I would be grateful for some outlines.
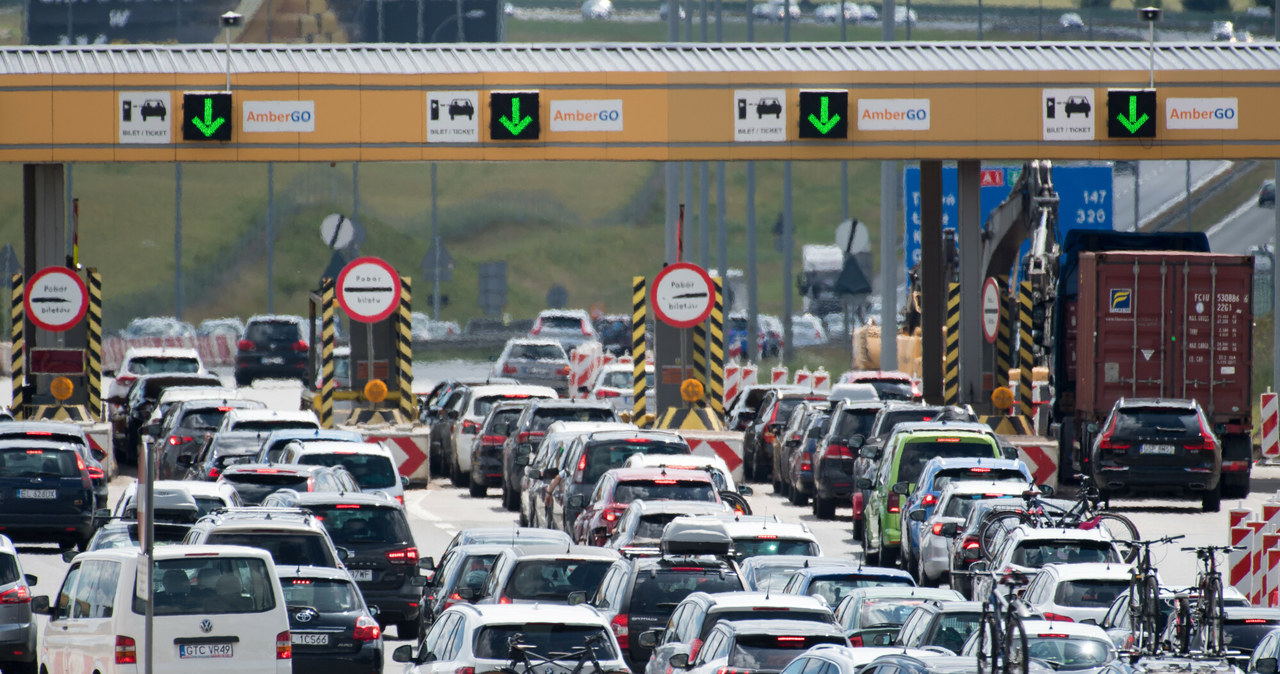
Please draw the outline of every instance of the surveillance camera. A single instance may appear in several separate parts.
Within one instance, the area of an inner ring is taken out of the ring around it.
[[[232,11],[229,11],[221,15],[220,19],[222,27],[229,28],[236,27],[241,24],[243,17],[242,15]]]
[[[1139,17],[1143,20],[1150,22],[1154,22],[1160,20],[1162,11],[1160,8],[1154,7],[1145,7],[1138,10]]]

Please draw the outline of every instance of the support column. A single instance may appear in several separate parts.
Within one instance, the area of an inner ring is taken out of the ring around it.
[[[1010,303],[1009,278],[1006,274],[998,278],[1000,303],[1000,308],[996,348],[994,387],[1009,388],[1009,372],[1012,360],[1012,333]]]
[[[960,319],[959,314],[961,302],[961,286],[953,282],[948,284],[947,299],[946,329],[943,368],[943,405],[956,405],[960,403],[959,390],[960,379],[959,352]]]
[[[87,380],[86,389],[89,413],[95,421],[102,421],[106,419],[102,399],[102,277],[96,268],[88,268],[87,273],[87,281],[88,303],[86,317],[87,350],[86,348]]]
[[[632,348],[631,353],[633,361],[633,422],[638,424],[641,418],[647,411],[646,393],[647,393],[645,328],[646,324],[646,276],[633,276]]]
[[[675,162],[666,162],[664,166],[665,176],[665,220],[664,243],[664,264],[670,264],[676,262],[678,243],[678,227],[679,177],[679,164]]]
[[[898,163],[894,161],[883,161],[881,175],[881,235],[880,246],[881,346],[880,367],[884,370],[899,370],[896,339],[897,329],[897,286],[901,280],[898,271],[898,250],[897,195],[900,188],[898,180]],[[888,37],[892,40],[892,15],[886,22]],[[887,0],[885,7],[891,7],[891,0]]]
[[[1034,362],[1031,348],[1032,340],[1032,289],[1030,281],[1021,281],[1019,289],[1018,303],[1019,309],[1019,337],[1018,341],[1019,351],[1018,361],[1019,365],[1019,390],[1018,395],[1019,413],[1030,419],[1033,410],[1032,401],[1032,378]]]
[[[982,399],[983,349],[984,341],[981,331],[981,288],[983,282],[981,264],[981,234],[982,230],[980,192],[981,164],[976,160],[963,160],[958,162],[958,198],[959,221],[957,227],[957,236],[959,252],[960,314],[960,400],[988,410],[990,402]]]
[[[26,355],[26,341],[24,295],[26,277],[22,274],[14,274],[11,279],[11,383],[12,387],[10,411],[15,419],[21,420],[25,418],[25,409],[27,404],[25,383]]]
[[[333,410],[334,380],[335,372],[334,351],[336,346],[334,313],[335,295],[334,279],[324,278],[321,282],[321,382],[319,412],[319,420],[322,428],[330,429],[334,428]]]
[[[942,368],[944,301],[946,283],[951,279],[944,279],[944,261],[942,229],[943,212],[942,161],[920,161],[920,210],[921,258],[919,280],[922,343],[922,355],[921,372],[924,400],[930,404],[941,404],[943,397]]]
[[[712,411],[718,419],[724,419],[724,348],[723,338],[724,330],[724,280],[722,276],[713,277],[715,293],[709,324],[709,350],[710,372],[708,394]]]
[[[397,313],[395,317],[396,327],[397,373],[399,410],[405,422],[412,423],[417,417],[416,402],[413,395],[411,306],[412,300],[411,277],[400,275],[401,289]]]
[[[51,266],[64,266],[66,262],[65,201],[64,164],[25,164],[23,168],[24,214],[24,259],[23,268],[27,279],[39,269]]]

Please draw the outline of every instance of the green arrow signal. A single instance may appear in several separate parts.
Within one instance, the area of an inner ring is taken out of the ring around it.
[[[815,128],[820,133],[825,135],[840,121],[841,117],[838,113],[834,115],[829,115],[829,96],[822,96],[820,99],[820,116],[812,114],[808,115],[808,120]]]
[[[204,119],[202,120],[198,117],[192,119],[192,124],[206,137],[211,137],[227,120],[223,117],[213,118],[213,102],[212,98],[205,97],[204,102]]]
[[[1129,95],[1129,114],[1127,118],[1124,114],[1118,114],[1117,119],[1131,134],[1136,132],[1143,127],[1150,117],[1144,112],[1140,117],[1138,114],[1138,97],[1135,95]]]
[[[532,116],[526,116],[521,119],[520,110],[520,99],[518,96],[511,99],[511,108],[510,119],[506,116],[500,117],[499,122],[514,136],[518,136],[532,121]]]

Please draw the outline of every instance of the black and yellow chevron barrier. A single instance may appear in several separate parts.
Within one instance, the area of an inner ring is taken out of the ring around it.
[[[638,420],[647,413],[646,390],[647,386],[646,367],[645,325],[646,319],[646,277],[636,275],[633,280],[632,348],[631,353],[633,364],[633,419]]]
[[[11,368],[12,400],[10,409],[14,419],[25,419],[25,407],[27,402],[25,398],[25,344],[24,275],[15,273],[11,279]]]
[[[335,300],[334,279],[324,278],[321,282],[321,384],[319,402],[319,417],[322,428],[334,429],[333,407],[335,383],[334,380],[335,372],[334,353],[335,345],[334,304]]]
[[[996,388],[1009,386],[1009,371],[1011,367],[1012,334],[1008,298],[1008,276],[1003,276],[998,279],[999,297],[999,319],[996,339],[994,384]]]
[[[955,405],[959,403],[959,329],[960,285],[956,283],[949,283],[946,312],[946,331],[944,347],[943,388],[943,402],[947,405]]]
[[[979,421],[989,427],[996,433],[1002,435],[1025,435],[1029,436],[1035,434],[1030,420],[1027,416],[1017,415],[1012,416],[1011,415],[984,415],[979,417]]]
[[[717,276],[713,278],[715,294],[709,324],[709,361],[710,373],[708,385],[708,396],[711,409],[715,418],[724,419],[724,326],[723,279]]]
[[[692,329],[692,341],[693,345],[692,360],[694,371],[694,378],[706,388],[709,381],[708,376],[707,343],[707,330],[705,322],[694,325]],[[705,397],[697,403],[704,406],[706,400]]]
[[[724,430],[723,422],[706,407],[698,406],[696,407],[676,407],[668,408],[655,426],[660,429],[671,430],[701,430],[720,431]]]
[[[1023,416],[1031,417],[1032,412],[1032,374],[1034,364],[1032,350],[1031,324],[1032,320],[1032,295],[1031,282],[1024,281],[1020,283],[1019,302],[1019,365],[1020,371],[1018,397],[1020,412]]]
[[[102,277],[96,268],[88,268],[87,273],[87,281],[88,300],[86,316],[87,376],[87,397],[89,414],[97,421],[103,421],[105,417],[102,398]]]
[[[399,395],[398,400],[399,411],[404,421],[409,422],[417,418],[416,405],[412,390],[413,377],[412,370],[411,290],[411,277],[400,275],[401,289],[398,311],[395,315],[398,386]]]
[[[32,410],[28,420],[83,422],[90,422],[94,421],[89,410],[84,405],[37,405]]]

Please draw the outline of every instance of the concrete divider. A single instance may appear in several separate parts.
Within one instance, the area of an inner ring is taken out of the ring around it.
[[[682,430],[675,431],[688,442],[695,455],[718,457],[725,461],[736,483],[744,482],[743,461],[743,436],[742,432],[728,431]]]

